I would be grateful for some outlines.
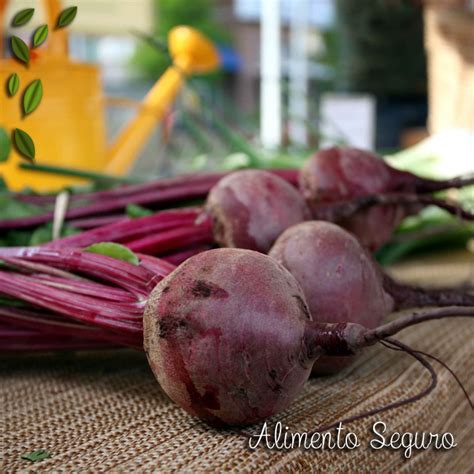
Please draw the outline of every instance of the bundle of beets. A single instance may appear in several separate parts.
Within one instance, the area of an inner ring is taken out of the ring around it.
[[[433,383],[419,395],[384,406],[383,410],[416,400],[436,386],[436,375],[425,354],[411,349],[391,337],[404,328],[432,319],[474,315],[474,294],[458,289],[431,290],[414,288],[392,281],[374,261],[367,249],[379,245],[384,225],[392,230],[402,217],[433,203],[471,218],[470,214],[428,195],[433,191],[473,183],[469,178],[442,182],[428,181],[391,169],[371,154],[350,149],[331,149],[314,155],[301,173],[302,194],[276,175],[262,171],[242,171],[223,178],[210,192],[203,212],[195,209],[165,212],[132,221],[122,221],[34,248],[0,248],[1,269],[0,274],[0,350],[52,349],[125,345],[145,349],[151,368],[165,392],[182,408],[214,425],[239,425],[257,422],[285,409],[300,391],[310,374],[333,372],[347,365],[363,347],[379,342],[388,347],[410,353],[430,371]],[[232,248],[197,251],[178,266],[141,252],[164,253],[157,243],[168,232],[191,236],[198,228],[207,239],[193,241],[194,246],[215,243]],[[123,242],[136,253],[136,260],[125,261],[79,249],[103,240]],[[135,236],[132,223],[158,226],[182,218],[181,213],[191,220],[151,235]],[[383,324],[383,319],[391,312],[405,310],[395,321]],[[357,232],[375,225],[374,220],[382,218],[375,235]],[[138,246],[136,241],[152,238],[154,247]],[[360,237],[365,246],[351,233],[328,220],[341,223]],[[112,226],[117,234],[107,234]],[[377,410],[353,418],[370,415]]]
[[[65,220],[68,224],[78,229],[90,229],[122,220],[125,216],[123,211],[130,205],[148,206],[154,209],[164,209],[177,205],[181,206],[191,201],[201,201],[206,198],[209,191],[222,177],[227,176],[228,172],[193,174],[170,178],[164,178],[140,184],[118,186],[112,189],[92,192],[82,192],[70,195]],[[0,220],[0,230],[17,229],[34,227],[48,222],[53,219],[57,196],[19,193],[12,193],[12,197],[22,202],[33,205],[38,209],[38,215]],[[298,174],[297,170],[281,170],[275,169],[270,172],[293,184],[297,184]]]
[[[405,217],[417,213],[428,205],[436,205],[464,219],[474,220],[474,214],[456,204],[433,196],[434,192],[474,184],[474,176],[464,177],[441,181],[425,179],[390,167],[379,157],[366,151],[340,147],[319,151],[308,160],[302,170],[241,171],[228,174],[216,173],[165,179],[145,184],[121,187],[107,191],[74,195],[66,215],[67,222],[75,227],[89,229],[76,235],[56,240],[46,245],[52,248],[69,247],[84,247],[104,240],[122,243],[134,251],[164,257],[175,263],[179,263],[189,256],[216,243],[222,246],[244,248],[267,252],[274,241],[289,226],[309,219],[326,220],[336,223],[354,233],[369,250],[374,251],[390,240],[394,230]],[[177,203],[185,203],[191,198],[207,198],[204,207],[169,209],[142,218],[128,218],[119,213],[129,204],[145,204],[155,209]],[[52,219],[53,209],[42,215],[0,221],[0,229],[34,226]],[[248,222],[242,219],[244,229],[237,228],[233,221],[239,213],[248,214]],[[51,207],[55,198],[50,196],[23,196],[23,199],[48,200]],[[254,228],[246,234],[246,225]],[[295,186],[299,182],[299,193]]]

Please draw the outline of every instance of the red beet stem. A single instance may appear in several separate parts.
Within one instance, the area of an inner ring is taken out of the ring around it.
[[[474,295],[464,290],[451,288],[428,289],[406,285],[397,282],[387,275],[384,275],[384,290],[391,295],[395,303],[395,309],[402,309],[426,306],[474,306]]]
[[[19,192],[16,192],[8,194],[13,198],[18,201],[23,202],[28,204],[32,204],[41,207],[49,207],[54,205],[56,199],[56,195],[47,194],[41,195],[43,194],[26,194]]]
[[[212,244],[213,241],[212,226],[209,218],[198,225],[179,227],[166,231],[161,232],[155,235],[151,235],[126,243],[127,247],[133,251],[155,255],[167,254],[171,251],[194,245],[201,245]]]
[[[189,184],[207,182],[211,187],[224,177],[232,172],[217,172],[205,173],[187,174],[174,177],[157,179],[149,182],[132,185],[123,185],[110,190],[87,193],[76,194],[71,196],[71,200],[86,201],[95,201],[144,193],[144,192],[160,190],[185,186]],[[292,184],[298,185],[299,169],[271,169],[269,171],[281,177]]]
[[[144,254],[136,253],[140,260],[140,265],[144,268],[153,273],[159,279],[163,278],[173,271],[177,267],[171,263],[160,258],[159,259],[149,255]]]
[[[142,318],[148,294],[160,280],[174,269],[174,265],[146,255],[138,255],[141,261],[139,267],[113,258],[76,250],[52,250],[40,248],[26,249],[11,249],[0,249],[1,258],[8,265],[27,272],[40,271],[31,275],[14,272],[0,271],[0,293],[26,303],[27,307],[11,307],[7,304],[0,305],[0,320],[18,326],[41,332],[45,335],[45,340],[53,334],[58,338],[80,338],[106,341],[110,343],[142,348],[143,331]],[[117,285],[116,273],[119,269],[123,279],[130,275],[135,278],[132,284],[128,283],[122,284],[122,288],[108,285],[84,278],[78,279],[71,273],[59,271],[59,275],[54,274],[52,264],[60,267],[65,264],[73,270],[88,276],[98,277]],[[38,264],[35,259],[43,262]],[[109,268],[104,268],[105,263]]]
[[[91,350],[112,348],[116,348],[118,345],[105,341],[97,341],[72,338],[63,338],[59,339],[54,336],[46,336],[42,332],[29,331],[25,331],[13,329],[0,330],[0,352],[13,352],[44,351],[60,351],[83,350]]]
[[[92,229],[98,227],[117,223],[123,221],[127,221],[130,219],[128,217],[122,214],[118,214],[114,215],[111,215],[95,217],[83,218],[69,220],[68,223],[71,227],[84,230]]]
[[[420,196],[419,203],[425,205],[423,206],[433,205],[445,210],[451,214],[458,217],[462,219],[471,221],[474,220],[474,213],[462,208],[458,203],[445,200],[437,198],[430,196]]]
[[[34,248],[0,248],[0,259],[16,271],[0,271],[0,294],[23,302],[28,306],[19,308],[0,303],[0,319],[16,325],[42,331],[49,336],[54,333],[58,337],[80,336],[89,339],[101,339],[117,344],[141,348],[143,335],[142,317],[147,298],[150,292],[162,278],[175,269],[174,265],[168,263],[147,255],[138,255],[140,262],[139,266],[102,255],[77,250]],[[113,284],[99,283],[96,279]],[[80,278],[70,271],[79,273]],[[66,268],[69,272],[64,272],[61,268]],[[92,276],[92,280],[85,279]]]
[[[467,186],[474,185],[474,173],[473,175],[461,176],[446,180],[434,180],[416,177],[414,184],[418,193],[430,193],[443,190],[457,188],[461,188]]]
[[[208,250],[213,247],[210,245],[195,245],[187,249],[184,249],[180,251],[162,256],[160,258],[176,266],[180,264],[189,258],[197,254]]]
[[[70,291],[76,294],[81,294],[87,296],[100,298],[110,300],[115,303],[135,303],[136,299],[132,294],[124,290],[95,282],[90,281],[72,280],[67,280],[57,277],[45,275],[35,275],[35,278],[40,282],[46,285],[63,290]]]
[[[128,204],[149,205],[156,207],[181,201],[198,198],[204,198],[212,187],[224,176],[229,173],[210,173],[202,175],[189,175],[159,180],[148,183],[120,187],[110,190],[93,193],[72,195],[70,199],[73,205],[66,213],[66,219],[86,217],[124,209]],[[53,217],[53,211],[39,215],[13,219],[0,220],[0,229],[11,229],[34,226],[50,221]],[[298,170],[269,170],[296,186],[298,178]]]
[[[189,184],[205,182],[216,183],[229,172],[222,172],[220,173],[201,173],[181,175],[175,177],[154,179],[154,180],[142,183],[130,185],[121,185],[108,190],[76,193],[70,196],[70,201],[82,205],[90,204],[104,200],[114,199],[114,198],[141,194],[146,192],[181,187]],[[41,205],[49,204],[54,205],[56,199],[55,195],[27,195],[19,193],[14,193],[13,197],[24,202]]]
[[[474,220],[474,214],[469,211],[464,209],[456,203],[452,203],[438,198],[410,193],[381,193],[377,194],[358,197],[350,200],[336,201],[328,203],[321,203],[313,206],[313,219],[326,220],[332,222],[336,222],[350,217],[362,210],[377,205],[403,205],[418,210],[429,205],[434,205],[446,210],[452,214],[467,220]]]
[[[12,247],[10,248],[0,248],[0,260],[6,261],[11,258],[24,260],[52,266],[69,271],[77,272],[81,275],[87,275],[113,284],[129,291],[138,296],[145,298],[157,282],[155,274],[143,266],[136,266],[107,256],[74,249],[51,249],[40,247]],[[154,259],[155,265],[159,267],[161,263],[159,259]],[[168,272],[169,264],[165,263],[164,272]]]
[[[127,196],[119,196],[113,199],[105,200],[79,207],[70,208],[66,213],[66,219],[76,218],[100,214],[123,209],[129,204],[148,205],[158,206],[195,198],[202,198],[206,196],[211,186],[207,183],[199,183],[175,188],[147,192],[142,194]],[[4,220],[0,222],[0,229],[11,229],[38,225],[50,221],[54,216],[52,211],[44,214],[22,218]]]
[[[4,257],[3,262],[14,268],[27,274],[35,273],[35,277],[43,283],[51,286],[91,296],[96,296],[118,302],[129,302],[136,301],[136,297],[129,292],[122,289],[113,287],[85,279],[71,273],[63,271],[47,265],[35,263],[16,258]],[[164,277],[165,272],[162,272]]]
[[[356,323],[335,323],[331,324],[312,321],[307,324],[304,338],[306,351],[306,358],[314,361],[321,353],[332,356],[343,356],[354,355],[367,346],[372,345],[382,340],[386,340],[406,328],[428,321],[446,318],[463,317],[474,317],[474,307],[460,306],[449,306],[438,308],[422,308],[418,310],[408,312],[397,319],[373,329],[368,329]]]
[[[422,323],[426,321],[446,318],[459,317],[474,317],[474,307],[458,306],[449,306],[447,307],[422,309],[408,313],[408,314],[372,330],[368,330],[364,336],[363,342],[359,340],[361,347],[373,344],[383,339],[389,338],[402,330],[414,325]]]
[[[143,348],[142,336],[134,334],[120,334],[108,331],[98,327],[88,326],[70,319],[65,319],[53,313],[49,313],[43,310],[37,309],[20,308],[0,306],[0,320],[14,328],[21,329],[25,329],[41,333],[48,337],[53,336],[58,339],[64,337],[71,337],[82,340],[84,339],[94,341],[106,341],[121,345],[131,346],[137,348]]]
[[[77,275],[67,271],[63,270],[44,264],[25,260],[17,258],[4,255],[2,258],[4,263],[8,263],[14,269],[24,273],[36,273],[38,274],[56,276],[68,280],[80,281],[85,279]]]
[[[121,303],[115,303],[97,298],[76,294],[38,283],[34,277],[19,275],[0,271],[0,293],[61,314],[67,315],[79,321],[119,332],[132,333],[139,333],[142,329],[141,318],[145,302],[135,304],[141,306],[142,311],[137,314],[131,304]]]
[[[227,174],[226,172],[213,172],[211,173],[204,173],[186,174],[178,176],[165,178],[160,178],[142,183],[125,185],[121,185],[108,190],[98,191],[86,193],[80,193],[73,195],[73,200],[81,201],[85,201],[90,203],[113,198],[136,195],[152,191],[163,190],[186,186],[190,184],[196,184],[205,182],[210,184],[218,182],[221,178]]]
[[[92,244],[105,241],[116,242],[123,242],[132,241],[145,236],[156,233],[183,225],[191,225],[199,214],[200,210],[196,208],[183,209],[164,211],[159,212],[152,215],[134,219],[127,218],[115,223],[93,229],[79,234],[66,237],[47,243],[45,246],[51,248],[70,247],[75,247],[79,248],[88,246]]]

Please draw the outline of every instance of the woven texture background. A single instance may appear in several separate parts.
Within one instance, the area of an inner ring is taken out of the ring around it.
[[[181,471],[194,472],[227,471],[266,472],[451,472],[455,473],[472,472],[474,468],[474,416],[459,389],[445,370],[437,365],[439,384],[435,392],[418,403],[346,426],[358,435],[363,446],[353,451],[271,451],[263,448],[248,450],[246,438],[234,432],[214,430],[187,415],[166,398],[155,381],[142,354],[123,350],[112,352],[0,356],[0,472],[120,472]],[[271,421],[281,421],[293,431],[310,431],[320,425],[415,394],[429,382],[428,374],[407,355],[376,346],[369,349],[355,364],[336,376],[311,380],[290,409]],[[459,374],[470,394],[474,396],[474,325],[472,321],[458,319],[428,323],[404,332],[400,339],[416,348],[438,355]],[[409,461],[403,459],[400,451],[385,449],[374,452],[368,447],[373,422],[383,420],[391,431],[452,432],[459,446],[449,451],[417,451]],[[399,265],[392,270],[396,276],[412,282],[446,285],[474,279],[474,260],[472,253],[424,259]],[[35,463],[20,459],[21,455],[39,449],[47,449],[53,456],[49,459]],[[257,427],[246,429],[247,434],[260,432]]]

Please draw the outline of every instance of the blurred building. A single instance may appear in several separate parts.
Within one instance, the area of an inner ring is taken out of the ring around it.
[[[217,0],[216,15],[219,20],[228,27],[232,35],[234,49],[241,58],[236,85],[236,97],[240,106],[247,110],[253,110],[258,103],[260,80],[260,42],[261,0]],[[335,17],[333,0],[299,0],[306,3],[309,16],[308,23],[309,27],[308,56],[315,54],[321,46],[318,31],[324,30],[333,26]],[[290,60],[288,44],[289,40],[289,33],[290,13],[295,0],[281,0],[281,13],[282,39],[281,43],[282,53],[282,76],[287,78]],[[327,78],[331,73],[326,67],[311,62],[309,73],[311,79]]]

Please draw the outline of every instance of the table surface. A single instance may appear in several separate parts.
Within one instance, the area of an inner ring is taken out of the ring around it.
[[[120,350],[101,353],[94,352],[47,354],[0,355],[0,429],[0,472],[101,472],[109,470],[115,472],[183,471],[192,472],[226,471],[283,472],[472,472],[474,465],[474,422],[473,413],[459,388],[445,369],[436,365],[440,383],[433,393],[416,403],[347,425],[343,430],[355,432],[362,446],[354,450],[271,450],[261,447],[251,451],[243,432],[214,430],[180,410],[163,394],[148,367],[144,355],[130,350]],[[376,345],[367,350],[354,364],[335,376],[310,379],[299,397],[288,410],[268,422],[270,426],[279,421],[292,431],[309,432],[318,426],[386,404],[417,393],[430,383],[428,373],[409,356]],[[474,323],[457,317],[453,320],[432,322],[404,331],[399,339],[416,348],[440,357],[458,373],[470,394],[474,394]],[[431,256],[397,265],[390,270],[397,278],[421,284],[448,285],[474,280],[474,255],[466,253]],[[388,432],[452,432],[458,446],[448,451],[428,449],[414,452],[410,459],[404,459],[401,451],[387,448],[375,451],[368,446],[374,436],[371,430],[375,421],[384,421]],[[34,463],[21,459],[22,454],[44,448],[52,454],[49,459]],[[243,430],[246,435],[259,434],[260,425]]]

